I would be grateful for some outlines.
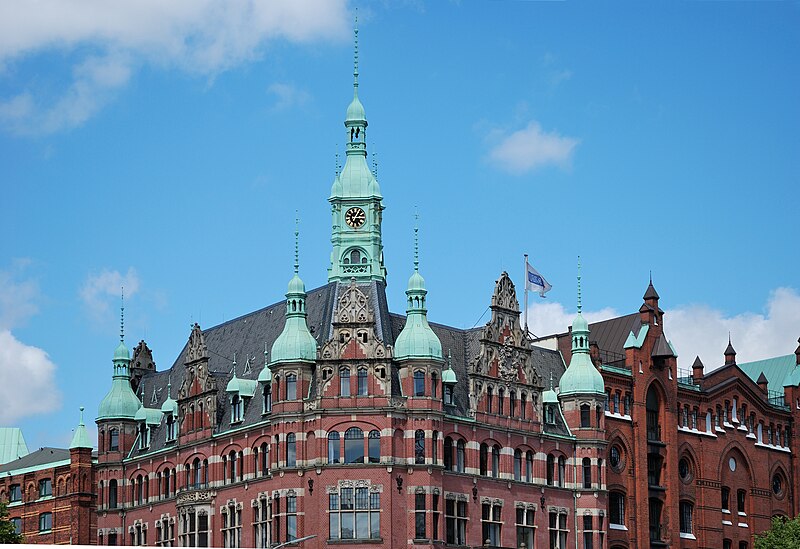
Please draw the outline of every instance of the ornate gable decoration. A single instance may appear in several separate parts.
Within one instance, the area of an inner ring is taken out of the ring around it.
[[[368,296],[356,285],[355,280],[351,278],[351,283],[342,293],[338,300],[334,314],[332,338],[323,345],[320,351],[320,357],[324,360],[357,360],[370,359],[387,360],[391,358],[391,350],[379,338],[374,326],[374,314],[371,308]]]
[[[131,363],[131,368],[147,369],[145,370],[155,371],[155,365],[151,349],[149,348],[144,340],[141,340],[134,349],[133,352],[133,357]]]
[[[335,323],[371,323],[373,319],[373,315],[368,306],[368,297],[358,287],[352,278],[350,284],[338,301],[335,317]]]
[[[485,326],[480,341],[480,349],[478,355],[469,362],[469,374],[492,377],[508,384],[518,383],[528,385],[541,386],[541,382],[533,366],[531,355],[530,343],[520,324],[520,312],[514,285],[507,273],[503,272],[497,281],[491,301],[492,316]]]
[[[187,364],[191,362],[203,359],[208,359],[208,352],[203,333],[198,323],[196,323],[192,326],[192,330],[190,335],[185,363]]]

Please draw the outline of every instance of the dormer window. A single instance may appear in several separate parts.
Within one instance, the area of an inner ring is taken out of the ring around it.
[[[267,413],[271,412],[272,406],[272,396],[271,383],[265,383],[263,387],[262,397],[263,401],[263,413]]]
[[[231,423],[241,422],[243,418],[244,408],[244,403],[242,398],[238,394],[234,394],[231,400]]]
[[[140,450],[148,448],[150,445],[150,428],[145,421],[140,424],[139,429],[139,448]]]
[[[555,412],[554,405],[551,404],[546,407],[546,423],[550,424],[554,424],[555,422]]]
[[[444,396],[444,405],[453,405],[453,389],[452,385],[448,384],[444,384],[444,390],[443,388]]]
[[[176,439],[177,431],[176,427],[177,427],[174,416],[171,413],[166,416],[166,442],[173,441]]]

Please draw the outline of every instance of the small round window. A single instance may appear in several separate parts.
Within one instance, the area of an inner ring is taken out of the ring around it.
[[[777,496],[783,495],[784,488],[783,487],[783,480],[780,474],[776,473],[773,477],[772,482],[772,487],[773,493]]]
[[[620,448],[616,445],[611,447],[609,455],[609,463],[614,471],[620,471],[622,464],[622,457]]]
[[[731,457],[729,460],[729,467],[732,472],[736,470],[736,467],[737,463],[734,457]]]
[[[678,466],[678,470],[680,478],[685,482],[691,481],[691,469],[689,460],[685,457],[680,459]]]

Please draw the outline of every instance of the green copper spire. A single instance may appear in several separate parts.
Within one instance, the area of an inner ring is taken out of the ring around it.
[[[97,420],[108,419],[133,419],[141,404],[130,385],[130,374],[129,370],[131,361],[130,354],[124,342],[124,293],[123,295],[123,303],[121,307],[120,342],[114,353],[112,386],[110,390],[101,402],[99,407]]]
[[[329,200],[332,205],[332,250],[328,281],[348,282],[353,277],[357,282],[380,281],[385,283],[386,271],[383,260],[383,251],[381,229],[383,205],[381,191],[375,174],[368,165],[366,142],[366,132],[368,124],[363,106],[358,95],[359,77],[358,29],[356,24],[354,31],[354,96],[348,107],[344,124],[346,131],[346,162],[334,179]]]
[[[442,383],[448,383],[453,384],[457,383],[457,378],[456,374],[452,368],[452,357],[450,349],[448,349],[447,362],[447,368],[442,373]]]
[[[76,429],[69,448],[71,449],[84,448],[94,448],[89,438],[87,430],[85,426],[83,417],[84,407],[80,406],[80,421]]]
[[[602,376],[592,362],[589,352],[589,330],[588,323],[582,315],[581,292],[580,256],[578,262],[577,291],[577,315],[572,325],[572,355],[569,365],[561,379],[559,396],[575,394],[605,394],[604,383]]]
[[[407,314],[406,323],[398,337],[395,343],[394,353],[397,360],[414,359],[426,359],[442,361],[442,352],[441,343],[439,339],[430,327],[427,320],[427,311],[425,301],[427,292],[423,277],[419,274],[418,228],[415,224],[414,233],[415,237],[414,272],[409,280],[407,292]]]
[[[270,365],[283,362],[315,362],[317,349],[316,341],[308,329],[306,318],[306,295],[304,283],[299,276],[299,220],[296,219],[295,238],[295,252],[294,275],[289,283],[286,295],[286,320],[284,329],[272,345]]]
[[[258,382],[265,383],[272,383],[272,376],[271,369],[269,368],[267,343],[265,341],[264,346],[264,366],[258,377]]]
[[[167,393],[167,397],[161,408],[162,414],[172,414],[176,419],[178,415],[178,402],[171,397],[171,376],[168,377]]]

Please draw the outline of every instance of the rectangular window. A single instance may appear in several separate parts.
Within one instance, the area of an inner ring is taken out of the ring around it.
[[[116,429],[112,429],[110,432],[110,438],[109,451],[119,451],[119,431]]]
[[[729,507],[730,492],[729,488],[723,486],[721,490],[721,508],[723,512],[729,512],[730,506]]]
[[[587,405],[581,405],[580,410],[580,427],[585,428],[590,427],[590,407]]]
[[[297,501],[296,496],[290,495],[292,496],[287,496],[286,521],[286,541],[288,542],[297,539]]]
[[[440,497],[439,494],[432,494],[432,538],[434,540],[440,540],[439,529],[440,514],[439,505],[439,501]]]
[[[380,539],[380,494],[376,492],[369,493],[368,488],[340,488],[339,493],[329,493],[329,539],[333,540],[360,539]]]
[[[609,521],[611,525],[615,525],[624,526],[625,522],[624,521],[625,512],[624,505],[624,495],[619,492],[609,492],[609,515],[610,513]]]
[[[270,531],[271,521],[272,521],[270,500],[266,498],[260,498],[256,503],[254,510],[254,519],[253,523],[254,533],[255,547],[263,549],[272,546]]]
[[[368,390],[367,381],[368,383],[367,370],[365,369],[358,369],[357,381],[358,380],[357,386],[358,396],[365,396],[368,394]]]
[[[421,540],[426,539],[426,510],[425,493],[417,493],[415,496],[415,539]]]
[[[532,508],[525,509],[520,507],[516,509],[516,517],[517,547],[523,547],[523,543],[526,548],[533,548],[534,544],[535,528],[534,524],[535,512]]]
[[[745,502],[746,494],[745,490],[741,489],[737,491],[737,510],[739,514],[743,515],[746,513],[745,508]]]
[[[350,397],[350,369],[342,368],[339,373],[340,381],[340,396],[345,397]]]
[[[9,489],[9,502],[13,503],[14,502],[18,502],[22,500],[21,488],[19,484],[12,484]]]
[[[447,499],[445,505],[446,531],[446,543],[453,545],[466,545],[467,501],[457,501],[453,499]]]
[[[52,482],[49,478],[47,479],[43,479],[39,481],[39,498],[53,495],[52,494]]]
[[[679,503],[680,525],[680,534],[693,534],[693,504],[683,501]]]
[[[444,404],[447,405],[452,405],[453,403],[453,387],[449,384],[445,384],[444,389]]]
[[[482,506],[482,540],[484,543],[488,540],[490,545],[495,546],[499,546],[501,537],[501,516],[502,506],[485,503]]]
[[[593,549],[593,517],[590,515],[584,515],[583,520],[583,529],[584,549]]]
[[[47,512],[39,514],[39,532],[47,532],[52,530],[52,513]]]
[[[286,400],[297,400],[297,380],[296,375],[292,374],[286,375]]]
[[[22,522],[21,518],[17,517],[10,519],[11,524],[14,528],[15,535],[16,534],[21,534],[22,530]]]

